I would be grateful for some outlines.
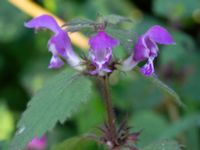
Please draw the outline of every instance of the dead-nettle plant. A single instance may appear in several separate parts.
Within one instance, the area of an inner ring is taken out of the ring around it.
[[[49,51],[52,55],[49,65],[49,69],[57,69],[62,67],[66,64],[73,68],[65,70],[54,77],[45,84],[30,101],[27,108],[18,124],[18,129],[10,147],[13,150],[19,150],[26,146],[29,141],[36,140],[40,144],[39,140],[33,138],[43,137],[44,134],[55,126],[57,122],[64,123],[84,102],[88,101],[91,91],[91,81],[96,80],[101,84],[101,93],[105,103],[105,107],[107,114],[107,118],[103,126],[98,128],[101,133],[100,135],[92,134],[87,134],[87,137],[107,146],[108,149],[113,150],[118,150],[122,148],[126,148],[132,150],[137,150],[136,143],[140,134],[140,131],[133,133],[130,132],[130,127],[125,119],[117,126],[112,104],[111,95],[109,91],[109,78],[112,73],[117,70],[124,72],[132,70],[139,72],[149,79],[175,98],[180,105],[182,103],[176,93],[166,85],[159,80],[155,74],[153,61],[158,55],[159,49],[157,44],[169,45],[175,43],[169,32],[164,28],[158,25],[155,25],[151,27],[134,42],[132,39],[131,30],[120,29],[119,24],[126,21],[131,23],[131,20],[124,17],[115,15],[101,16],[95,21],[84,19],[75,19],[67,23],[60,27],[52,16],[46,15],[42,15],[25,23],[25,27],[36,29],[49,29],[54,33],[48,42],[48,47]],[[89,46],[88,55],[82,57],[74,51],[69,37],[67,32],[76,32],[86,28],[92,32],[89,38]],[[114,48],[122,44],[122,46],[129,56],[125,59],[113,57]],[[131,46],[132,52],[126,51],[127,41],[130,49]],[[141,62],[145,63],[141,68],[136,66]],[[44,141],[40,143],[44,145]]]

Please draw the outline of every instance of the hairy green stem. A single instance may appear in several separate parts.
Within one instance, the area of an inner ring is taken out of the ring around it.
[[[116,132],[115,119],[115,115],[114,115],[112,103],[111,98],[109,92],[109,79],[107,76],[103,78],[102,81],[103,89],[103,93],[105,101],[106,108],[107,114],[107,122],[110,132],[109,130],[111,141],[109,141],[113,143],[111,144],[114,144],[117,137],[116,136]]]

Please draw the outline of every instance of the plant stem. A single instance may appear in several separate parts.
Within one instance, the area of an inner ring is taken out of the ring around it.
[[[105,101],[106,108],[107,114],[107,120],[108,126],[110,131],[109,132],[111,140],[110,143],[111,141],[113,145],[114,144],[116,140],[116,134],[115,119],[115,115],[114,115],[112,103],[111,98],[109,92],[109,80],[108,82],[109,78],[106,75],[103,79],[102,77],[103,93]]]

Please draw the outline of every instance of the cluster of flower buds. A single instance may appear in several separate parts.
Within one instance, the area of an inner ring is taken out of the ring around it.
[[[104,76],[105,74],[109,74],[113,72],[116,67],[113,67],[113,48],[120,44],[119,40],[112,37],[105,32],[105,26],[99,26],[97,29],[95,26],[97,33],[89,38],[89,54],[87,59],[80,58],[74,51],[72,47],[70,39],[67,32],[60,27],[54,19],[54,18],[48,15],[43,15],[33,19],[24,25],[29,28],[33,28],[37,29],[44,28],[51,30],[54,34],[48,42],[48,46],[49,50],[52,54],[52,57],[48,68],[60,68],[66,62],[71,66],[77,70],[82,71],[91,75],[95,75]],[[171,36],[166,29],[160,26],[156,25],[151,27],[147,32],[139,37],[133,49],[132,53],[129,57],[119,64],[121,69],[124,71],[128,71],[134,68],[139,62],[143,61],[147,61],[145,65],[140,69],[142,73],[146,76],[151,76],[154,72],[154,66],[153,62],[155,58],[158,54],[158,48],[157,44],[164,44],[166,45],[171,44],[175,44]]]

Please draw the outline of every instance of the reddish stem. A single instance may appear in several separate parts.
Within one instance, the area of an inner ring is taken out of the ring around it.
[[[113,144],[115,144],[116,138],[117,138],[116,135],[115,118],[115,115],[114,115],[112,103],[111,98],[109,92],[109,80],[107,76],[103,78],[102,81],[103,89],[103,93],[105,101],[106,108],[107,114],[107,123],[109,127],[110,133],[109,131],[110,137],[110,142]]]

